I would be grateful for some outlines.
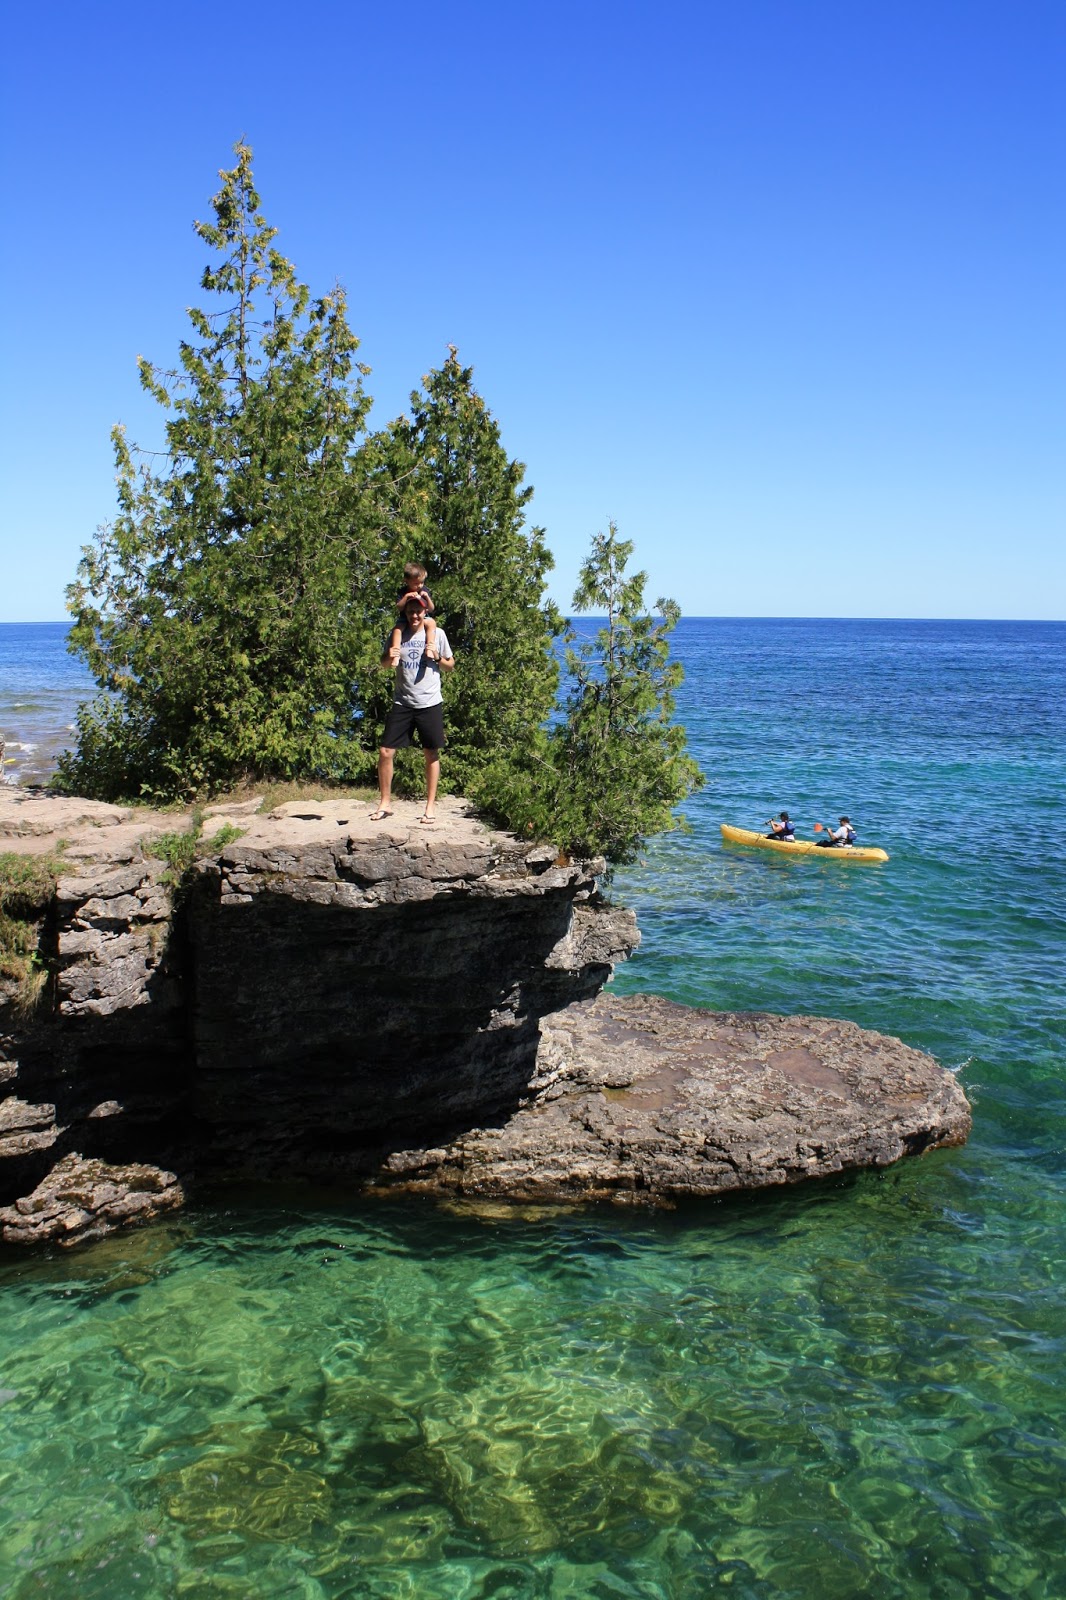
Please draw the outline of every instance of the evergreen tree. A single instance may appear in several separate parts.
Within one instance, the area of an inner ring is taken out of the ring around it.
[[[351,679],[368,656],[371,621],[354,600],[379,565],[378,534],[366,521],[353,454],[369,407],[340,288],[314,301],[274,244],[253,183],[250,148],[239,142],[236,167],[223,172],[212,223],[196,223],[196,231],[219,259],[205,270],[200,285],[220,300],[222,310],[188,312],[196,339],[181,344],[179,370],[163,372],[140,360],[141,385],[168,411],[166,469],[157,474],[148,456],[139,466],[121,428],[114,431],[119,514],[84,551],[77,581],[68,589],[72,650],[84,657],[103,693],[79,713],[77,751],[63,761],[60,777],[67,787],[91,794],[172,798],[250,775],[343,774],[358,760],[362,741]]]
[[[391,623],[403,562],[416,559],[426,566],[438,622],[443,625],[457,659],[446,690],[449,749],[443,775],[448,787],[470,792],[488,765],[519,763],[553,706],[559,674],[554,641],[564,626],[554,607],[544,601],[545,577],[554,565],[541,528],[526,525],[526,509],[533,490],[524,484],[524,464],[507,457],[495,419],[473,385],[473,369],[461,365],[453,346],[443,367],[428,374],[411,398],[411,416],[397,419],[367,452],[381,523],[399,533],[381,606]],[[385,684],[376,710],[381,717],[389,687]]]
[[[682,681],[683,668],[669,657],[669,637],[680,615],[676,602],[659,599],[655,618],[644,609],[645,573],[624,574],[634,546],[620,539],[613,521],[607,534],[595,535],[572,602],[576,613],[605,612],[605,622],[593,639],[578,643],[574,630],[568,630],[566,655],[567,683],[560,714],[531,746],[527,764],[489,770],[478,791],[486,808],[517,831],[554,839],[580,855],[603,854],[612,865],[633,861],[648,836],[677,827],[676,807],[705,781],[696,763],[686,754],[685,729],[672,721],[675,691]]]
[[[699,767],[686,753],[685,729],[672,721],[675,693],[683,678],[683,667],[669,657],[669,637],[681,615],[675,601],[658,599],[655,619],[644,610],[645,572],[624,576],[634,545],[619,538],[613,521],[607,534],[596,534],[572,601],[577,613],[605,611],[607,619],[594,640],[573,648],[573,634],[566,658],[570,681],[562,718],[553,731],[553,756],[561,778],[561,804],[575,806],[569,835],[578,851],[596,850],[613,862],[633,861],[647,836],[675,827],[675,808],[705,781]]]

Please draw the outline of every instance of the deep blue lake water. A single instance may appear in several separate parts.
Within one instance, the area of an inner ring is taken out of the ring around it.
[[[612,1213],[448,1214],[416,1206],[345,1206],[328,1196],[246,1196],[72,1256],[0,1266],[0,1588],[25,1597],[545,1597],[838,1600],[859,1595],[1047,1600],[1066,1594],[1066,855],[1057,823],[1066,787],[1066,624],[683,619],[675,639],[687,676],[678,711],[709,782],[687,807],[691,831],[658,839],[612,889],[638,912],[645,943],[615,984],[705,1006],[838,1015],[902,1037],[960,1073],[975,1113],[968,1147],[842,1183],[656,1217]],[[71,720],[80,680],[52,630],[0,628],[0,726],[23,777],[46,767]],[[758,826],[785,805],[806,835],[844,811],[892,860],[873,868],[722,846],[719,822]]]

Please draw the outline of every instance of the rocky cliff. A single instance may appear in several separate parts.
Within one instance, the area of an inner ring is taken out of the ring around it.
[[[35,912],[40,969],[51,974],[31,1010],[24,983],[0,979],[0,1228],[7,1243],[90,1238],[179,1205],[193,1181],[283,1177],[356,1182],[365,1187],[494,1198],[674,1200],[678,1197],[797,1180],[965,1139],[969,1110],[955,1081],[918,1052],[847,1025],[782,1018],[719,1018],[650,999],[594,1000],[614,968],[639,942],[633,915],[598,894],[598,862],[576,862],[484,827],[461,801],[445,801],[437,828],[419,827],[415,805],[376,825],[354,801],[294,802],[262,817],[254,804],[214,810],[196,861],[175,897],[166,861],[152,851],[176,819],[13,792],[0,796],[0,850],[29,856],[61,847],[57,890]]]
[[[152,843],[176,821],[97,807],[28,797],[7,803],[8,846],[41,852],[66,837],[56,894],[39,919],[40,951],[54,978],[34,1013],[22,1016],[12,979],[0,1001],[0,1201],[7,1240],[104,1230],[125,1180],[100,1164],[135,1166],[131,1187],[146,1195],[136,1214],[178,1203],[191,1176],[355,1178],[375,1172],[398,1145],[452,1138],[475,1122],[511,1114],[534,1076],[541,1016],[594,995],[639,939],[632,914],[609,905],[596,891],[597,863],[572,862],[482,826],[460,803],[444,803],[438,828],[420,827],[413,806],[376,825],[348,802],[293,803],[263,818],[253,806],[216,812],[207,825],[242,829],[238,841],[201,853],[175,899]]]

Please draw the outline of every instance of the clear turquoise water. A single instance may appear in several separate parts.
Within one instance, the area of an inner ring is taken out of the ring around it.
[[[344,1206],[335,1196],[243,1196],[74,1256],[0,1266],[0,1586],[13,1596],[616,1597],[1051,1597],[1066,1595],[1066,1258],[1064,857],[1055,829],[1066,746],[1066,625],[690,621],[678,631],[688,677],[681,712],[710,784],[689,807],[693,832],[661,840],[614,887],[639,913],[645,945],[615,983],[695,1003],[838,1014],[903,1036],[961,1072],[976,1114],[970,1145],[875,1177],[657,1217],[606,1212],[468,1215],[408,1206]],[[875,868],[722,847],[717,823],[758,824],[783,804],[805,825],[846,811],[893,859]]]

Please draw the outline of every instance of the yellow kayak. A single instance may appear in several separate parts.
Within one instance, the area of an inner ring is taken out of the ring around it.
[[[888,854],[881,848],[856,846],[827,848],[812,841],[796,840],[789,842],[769,838],[757,831],[720,824],[723,839],[731,843],[747,846],[755,846],[794,856],[812,854],[824,859],[872,862],[883,862],[889,859]]]

